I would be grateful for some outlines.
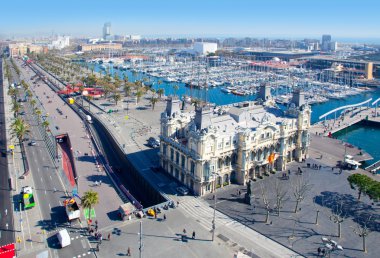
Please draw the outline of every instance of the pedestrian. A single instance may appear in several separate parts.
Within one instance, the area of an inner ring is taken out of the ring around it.
[[[319,169],[320,171],[322,166],[320,165],[319,165]]]
[[[164,213],[163,218],[165,221],[166,219],[166,215]]]
[[[103,239],[102,234],[100,234],[100,239],[99,243],[101,244]]]
[[[186,234],[186,229],[183,229],[183,234]]]
[[[325,256],[326,250],[323,248],[321,251],[322,256]]]
[[[99,242],[96,247],[96,251],[100,252],[99,251]]]
[[[177,201],[177,208],[179,205],[179,201]]]
[[[107,239],[108,239],[109,242],[111,238],[111,233],[108,233]]]
[[[127,252],[127,256],[131,256],[131,251],[130,247],[128,247]]]
[[[101,179],[99,182],[100,186],[102,183]]]
[[[332,171],[334,171],[334,167],[332,167]]]
[[[241,191],[239,189],[238,191],[238,195],[240,196],[241,195]]]
[[[192,235],[192,239],[195,239],[195,231],[193,231]]]
[[[322,248],[321,250],[321,247],[318,247],[318,256],[320,256],[321,252]]]
[[[96,219],[95,221],[95,225],[98,225],[98,221]]]
[[[289,168],[288,171],[288,175],[292,174],[291,173]]]

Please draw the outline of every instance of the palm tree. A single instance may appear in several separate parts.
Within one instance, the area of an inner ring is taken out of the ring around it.
[[[14,101],[13,102],[12,110],[16,115],[17,116],[21,109],[21,106],[18,102]]]
[[[30,101],[30,105],[32,106],[33,109],[36,104],[36,100],[34,99],[33,99]]]
[[[139,102],[143,94],[144,93],[140,90],[139,89],[136,93],[137,103]]]
[[[40,121],[40,117],[42,113],[43,112],[39,109],[37,107],[34,112],[38,117],[38,121],[37,121],[39,125]]]
[[[118,102],[119,101],[121,100],[121,95],[119,93],[115,93],[113,96],[113,98],[115,102],[116,106]]]
[[[128,83],[124,85],[124,92],[126,97],[129,97],[131,93],[132,89],[131,85],[132,84]]]
[[[177,84],[173,86],[174,93],[175,97],[177,94],[176,94],[179,88],[179,86]]]
[[[99,203],[99,198],[98,193],[90,189],[89,191],[85,192],[81,200],[81,205],[82,203],[83,208],[87,208],[89,211],[89,216],[88,218],[90,221],[91,217],[91,211],[94,205],[95,205]]]
[[[157,104],[158,98],[154,97],[153,96],[150,100],[150,102],[152,106],[152,110],[154,110],[155,106],[156,102]]]
[[[50,124],[49,122],[45,120],[42,124],[42,125],[45,129],[46,130],[47,130]]]
[[[17,138],[20,142],[21,143],[24,139],[25,136],[29,134],[30,130],[30,125],[25,122],[22,118],[16,118],[11,125],[12,133],[11,131],[12,138]]]
[[[161,99],[163,94],[164,94],[164,89],[163,88],[159,88],[157,91],[157,95],[158,94],[160,99]]]

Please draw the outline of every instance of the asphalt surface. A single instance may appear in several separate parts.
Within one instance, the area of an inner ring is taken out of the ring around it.
[[[3,78],[2,71],[2,60],[0,60],[0,147],[1,151],[0,162],[0,223],[0,246],[11,243],[15,241],[13,229],[13,216],[11,198],[11,194],[9,186],[9,181],[8,158],[5,152],[7,150],[6,129],[5,118],[4,97],[5,92],[2,79]]]
[[[24,103],[24,110],[26,113],[23,117],[27,123],[31,124],[30,133],[27,138],[36,142],[35,146],[26,145],[26,156],[29,162],[30,174],[27,176],[32,177],[34,194],[36,205],[33,209],[23,211],[23,218],[29,220],[27,224],[29,228],[23,230],[31,232],[38,228],[46,231],[46,242],[52,257],[73,257],[85,254],[92,258],[91,247],[87,239],[81,226],[77,221],[71,224],[67,223],[67,218],[63,203],[66,198],[66,190],[58,173],[50,157],[48,150],[41,134],[37,120],[29,103]],[[72,239],[71,245],[63,249],[60,249],[56,233],[63,228],[67,228]],[[38,220],[32,220],[37,217],[32,215],[36,213],[35,208],[39,214]],[[24,180],[19,180],[20,187],[25,186]],[[19,81],[14,71],[12,71],[16,81]],[[31,238],[29,241],[33,248],[32,240]]]

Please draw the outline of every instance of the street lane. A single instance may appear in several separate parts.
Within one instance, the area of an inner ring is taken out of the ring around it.
[[[4,90],[2,68],[3,70],[3,63],[1,58],[0,63],[0,148],[1,152],[0,159],[0,220],[0,246],[15,242],[14,234],[13,230],[14,226],[13,219],[13,212],[11,198],[11,194],[9,186],[9,180],[10,176],[8,168],[8,158],[6,154],[7,147],[6,132],[4,98],[4,94],[6,94],[6,88]]]

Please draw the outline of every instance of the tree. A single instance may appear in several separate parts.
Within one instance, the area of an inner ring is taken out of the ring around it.
[[[90,189],[89,191],[85,192],[81,200],[81,205],[82,203],[83,208],[85,208],[89,210],[89,215],[88,219],[91,219],[91,213],[92,209],[95,205],[99,203],[99,198],[98,193]]]
[[[330,220],[337,224],[338,224],[338,236],[340,239],[341,235],[341,225],[346,217],[345,214],[343,207],[342,201],[339,200],[336,205],[336,207],[333,207],[332,212],[331,210],[332,214],[330,216]]]
[[[380,182],[374,181],[371,185],[367,192],[366,192],[370,199],[371,199],[376,202],[380,200]]]
[[[18,115],[21,109],[21,106],[18,102],[14,101],[13,102],[12,110],[16,115],[16,116]]]
[[[34,99],[33,98],[30,102],[30,103],[32,107],[33,108],[34,108],[36,104],[36,100]]]
[[[49,122],[45,120],[42,124],[42,125],[45,129],[46,130],[47,130],[50,124]]]
[[[121,95],[119,93],[115,93],[113,96],[113,98],[115,102],[116,106],[118,102],[119,101],[121,100]]]
[[[131,94],[132,88],[131,84],[127,82],[124,86],[124,92],[126,97],[129,97]]]
[[[160,99],[161,99],[163,94],[164,94],[164,89],[163,88],[159,88],[157,91],[157,95],[158,94]]]
[[[29,134],[30,130],[30,125],[25,122],[22,118],[16,118],[11,125],[12,133],[11,131],[12,138],[16,138],[21,142],[23,141],[25,136]]]
[[[177,92],[179,88],[179,86],[177,84],[173,86],[174,94],[176,97],[177,93]]]
[[[366,237],[371,233],[370,229],[367,226],[368,224],[371,220],[371,216],[370,216],[364,221],[363,221],[362,225],[357,225],[356,228],[353,228],[353,232],[358,236],[362,238],[363,250],[363,252],[367,253],[366,242]]]
[[[40,123],[40,119],[42,112],[40,109],[36,108],[34,112],[38,117],[38,122],[37,120],[38,124]]]
[[[294,212],[297,213],[299,204],[303,201],[306,196],[307,193],[311,190],[312,186],[313,185],[309,184],[308,180],[305,180],[303,176],[299,176],[292,182],[292,186],[293,194],[296,200],[296,204]]]
[[[139,102],[143,94],[144,93],[140,90],[139,89],[136,93],[137,103]]]
[[[368,176],[360,174],[352,174],[354,175],[350,175],[347,179],[349,182],[352,189],[356,189],[357,187],[358,193],[358,200],[360,200],[361,196],[362,193],[366,194],[368,189],[370,189],[373,182]]]
[[[260,190],[263,203],[266,210],[266,216],[265,223],[268,223],[269,219],[270,205],[267,192],[267,189],[261,181],[260,186]]]
[[[277,215],[280,216],[280,210],[283,204],[283,202],[287,200],[287,191],[279,181],[280,180],[274,180],[274,189],[275,199],[276,203]]]
[[[152,96],[152,99],[151,97],[150,102],[152,106],[152,110],[154,110],[155,106],[156,102],[157,104],[158,98]]]

